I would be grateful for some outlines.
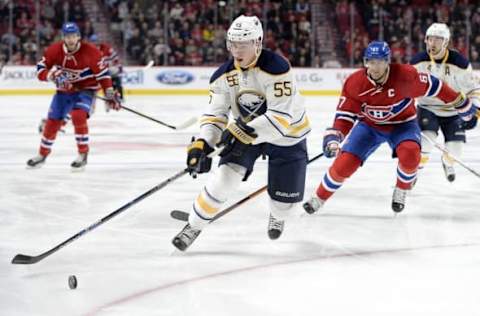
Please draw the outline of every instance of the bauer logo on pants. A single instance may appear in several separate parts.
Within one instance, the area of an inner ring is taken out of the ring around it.
[[[301,194],[298,192],[285,192],[277,191],[276,190],[275,195],[287,198],[297,197]]]

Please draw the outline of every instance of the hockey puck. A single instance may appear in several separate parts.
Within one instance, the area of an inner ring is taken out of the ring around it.
[[[76,289],[77,287],[77,279],[75,275],[70,275],[68,279],[68,284],[70,289]]]

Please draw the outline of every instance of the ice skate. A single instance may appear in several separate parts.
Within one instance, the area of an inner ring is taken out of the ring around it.
[[[27,161],[27,168],[34,169],[42,167],[46,160],[46,156],[39,155],[32,158]]]
[[[274,240],[278,239],[281,235],[283,231],[284,227],[284,222],[285,221],[276,219],[273,215],[270,214],[269,218],[268,229],[268,235],[271,240]]]
[[[312,214],[316,212],[324,206],[322,205],[326,202],[325,201],[320,199],[316,196],[314,196],[311,198],[306,202],[303,205],[304,210],[309,214]]]
[[[71,163],[72,172],[83,171],[87,163],[87,161],[88,153],[80,153],[76,159]]]
[[[392,210],[397,213],[401,212],[404,209],[407,192],[409,190],[405,190],[398,187],[395,187],[394,192],[393,190],[392,205]]]
[[[446,158],[442,156],[442,166],[446,177],[449,182],[453,182],[455,179],[456,175],[453,166],[446,161],[449,158]]]
[[[201,232],[201,230],[192,228],[188,223],[177,235],[173,238],[172,243],[176,248],[182,251],[184,251],[191,245]]]

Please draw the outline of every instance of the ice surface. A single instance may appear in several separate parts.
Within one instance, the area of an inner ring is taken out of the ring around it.
[[[286,223],[286,228],[280,240],[270,241],[267,236],[268,212],[265,193],[246,203],[206,229],[186,253],[174,252],[170,239],[183,227],[183,223],[170,219],[169,212],[173,209],[187,210],[207,177],[201,176],[195,180],[185,176],[132,207],[117,217],[35,265],[13,265],[9,263],[16,253],[37,255],[67,239],[184,168],[185,146],[197,131],[197,127],[174,131],[125,111],[105,113],[101,101],[90,122],[91,151],[87,168],[84,173],[71,173],[69,165],[77,155],[71,124],[66,133],[58,136],[52,154],[42,169],[27,170],[24,163],[36,154],[40,138],[36,130],[41,117],[46,115],[51,96],[1,97],[0,111],[0,294],[0,315],[291,315],[478,315],[480,304],[478,293],[480,281],[480,179],[457,165],[457,181],[449,184],[444,178],[438,151],[434,151],[431,162],[421,173],[415,190],[408,196],[406,210],[395,218],[390,208],[396,165],[387,146],[383,145],[325,206],[325,215],[307,216],[298,208],[298,217]],[[127,98],[130,107],[172,124],[180,124],[193,115],[201,115],[207,97],[148,97],[132,96]],[[329,97],[313,97],[306,99],[313,128],[309,142],[311,156],[319,154],[323,129],[331,123],[337,98]],[[231,204],[266,183],[266,163],[260,160],[251,179],[232,194]],[[480,170],[480,129],[469,132],[463,160],[474,168]],[[323,158],[309,165],[306,196],[311,195],[331,161]],[[78,279],[78,289],[68,289],[68,276],[75,274]]]

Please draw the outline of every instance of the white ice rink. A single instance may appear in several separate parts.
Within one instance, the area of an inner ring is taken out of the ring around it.
[[[308,216],[298,209],[298,217],[287,223],[283,236],[277,241],[268,240],[266,229],[268,213],[265,193],[243,205],[206,229],[186,253],[174,252],[171,240],[184,224],[169,217],[171,209],[188,209],[207,176],[202,176],[195,180],[185,176],[45,259],[33,265],[12,265],[10,261],[16,253],[36,255],[50,249],[184,168],[187,142],[199,129],[195,127],[176,132],[127,112],[105,113],[101,103],[90,122],[91,151],[87,168],[84,173],[71,173],[69,164],[76,156],[76,148],[71,125],[64,135],[60,134],[46,165],[39,170],[27,170],[24,163],[37,152],[40,139],[36,125],[46,113],[51,96],[9,97],[1,96],[0,114],[0,315],[190,315],[194,316],[233,315],[402,315],[480,315],[480,179],[457,165],[457,180],[451,184],[445,180],[439,159],[440,153],[435,150],[430,164],[421,174],[415,190],[409,195],[405,211],[395,218],[389,206],[395,178],[396,160],[391,159],[389,146],[383,145],[326,205],[324,215]],[[146,97],[130,96],[126,105],[162,120],[176,124],[202,112],[207,97]],[[313,131],[309,140],[310,156],[319,154],[323,129],[331,124],[336,101],[334,97],[309,97],[307,101]],[[266,162],[259,161],[251,178],[233,193],[228,203],[233,203],[266,183]],[[468,134],[469,142],[465,148],[464,161],[480,171],[480,127]],[[307,174],[307,197],[314,190],[331,161],[322,158],[310,165]],[[68,276],[75,274],[78,279],[78,289],[70,290],[67,283]]]

